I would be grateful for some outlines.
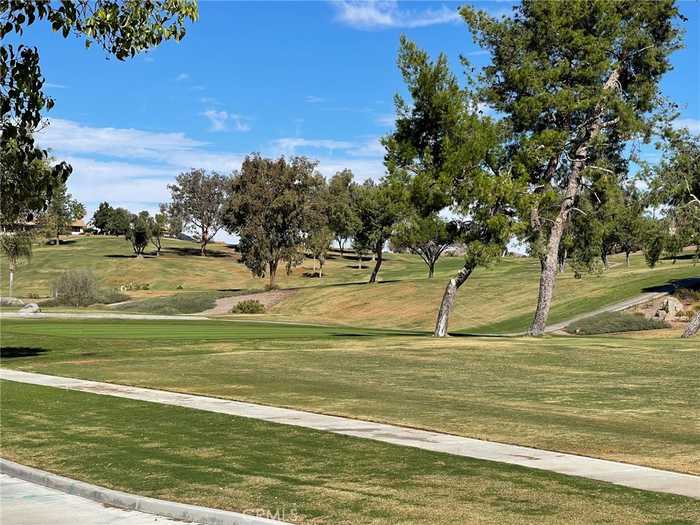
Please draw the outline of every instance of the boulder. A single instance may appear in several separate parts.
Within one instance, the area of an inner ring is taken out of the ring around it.
[[[17,306],[19,307],[24,306],[24,302],[21,300],[17,298],[11,297],[0,297],[0,306]]]
[[[684,307],[682,302],[676,298],[670,296],[665,299],[663,303],[662,308],[667,313],[669,318],[674,318],[681,312],[683,312]]]
[[[31,314],[40,313],[40,307],[35,303],[29,303],[22,308],[19,313],[24,315],[25,314]]]

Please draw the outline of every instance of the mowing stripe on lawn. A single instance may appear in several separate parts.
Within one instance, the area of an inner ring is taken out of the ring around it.
[[[519,446],[485,441],[457,436],[359,420],[208,397],[33,373],[0,369],[0,379],[138,400],[226,414],[312,429],[471,458],[500,462],[602,481],[633,488],[679,495],[700,499],[700,476],[678,473],[634,465]]]

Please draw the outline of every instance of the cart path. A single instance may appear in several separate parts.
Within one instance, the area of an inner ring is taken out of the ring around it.
[[[220,413],[312,429],[459,456],[505,463],[597,480],[638,489],[675,494],[700,499],[700,476],[680,473],[612,461],[476,439],[348,418],[209,397],[48,375],[4,369],[0,369],[0,379],[130,399]]]

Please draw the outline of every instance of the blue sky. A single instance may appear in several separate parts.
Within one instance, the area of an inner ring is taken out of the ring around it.
[[[26,43],[39,46],[49,93],[54,97],[57,106],[47,114],[51,124],[39,135],[42,144],[51,148],[57,158],[71,161],[75,170],[69,181],[70,191],[87,205],[90,214],[102,199],[133,210],[156,210],[158,203],[168,200],[167,184],[181,171],[195,166],[227,172],[238,167],[243,156],[255,150],[267,155],[305,154],[317,159],[325,176],[348,166],[360,180],[383,175],[382,150],[377,139],[391,129],[394,93],[403,89],[395,63],[400,34],[404,33],[433,55],[445,51],[459,72],[458,55],[463,53],[478,67],[489,58],[474,43],[456,13],[459,3],[251,2],[200,2],[200,21],[190,25],[182,43],[168,43],[126,62],[108,59],[99,48],[86,49],[81,39],[62,39],[45,25],[33,27],[22,40]],[[664,93],[680,105],[685,124],[700,133],[700,3],[680,2],[686,17],[686,48],[673,55],[674,70],[663,80]],[[476,5],[495,14],[509,11],[509,2],[480,2]]]

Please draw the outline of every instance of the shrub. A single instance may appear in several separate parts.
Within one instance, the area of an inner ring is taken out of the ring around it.
[[[53,299],[44,303],[46,305],[83,307],[98,303],[109,303],[122,301],[128,299],[128,296],[116,290],[104,289],[100,288],[99,283],[92,271],[85,269],[67,270],[53,281],[51,289]]]
[[[198,313],[214,307],[220,294],[217,292],[191,292],[187,293],[180,293],[169,296],[148,298],[116,306],[115,309],[127,311],[133,311],[147,313],[168,315]]]
[[[643,314],[639,313],[633,314],[625,312],[606,312],[587,318],[572,323],[565,328],[565,331],[572,334],[589,335],[607,333],[649,330],[664,328],[671,326],[663,320],[646,318]]]
[[[700,300],[700,290],[695,290],[688,288],[680,288],[675,290],[672,295],[681,301],[685,301],[692,302]]]
[[[259,314],[265,312],[265,307],[257,300],[249,299],[251,300],[244,300],[236,304],[231,311],[231,313],[238,314]]]

